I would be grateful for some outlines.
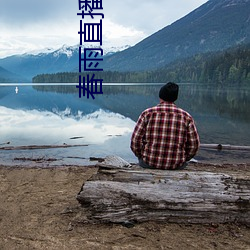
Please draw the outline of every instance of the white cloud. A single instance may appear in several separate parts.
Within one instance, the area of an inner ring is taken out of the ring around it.
[[[63,1],[59,0],[1,0],[0,3],[0,57],[18,53],[22,53],[47,47],[56,49],[64,44],[73,45],[79,43],[79,35],[78,35],[80,16],[77,16],[78,11],[78,1],[66,0]],[[136,1],[132,0],[117,1],[111,0],[105,0],[103,3],[103,13],[105,16],[103,22],[103,42],[111,46],[122,45],[132,45],[162,28],[168,25],[187,14],[200,5],[206,2],[206,0],[188,0],[171,1],[161,0],[157,1],[151,0],[140,0]]]
[[[109,19],[107,17],[103,22],[103,38],[106,43],[114,44],[119,46],[126,45],[133,45],[144,38],[146,35],[141,29],[141,31],[129,26],[124,26],[120,24],[116,24]]]

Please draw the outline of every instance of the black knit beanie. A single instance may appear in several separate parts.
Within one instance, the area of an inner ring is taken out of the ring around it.
[[[179,87],[176,83],[170,82],[168,82],[168,83],[161,87],[160,91],[159,92],[159,98],[160,98],[165,101],[169,102],[173,102],[177,100],[178,96]]]

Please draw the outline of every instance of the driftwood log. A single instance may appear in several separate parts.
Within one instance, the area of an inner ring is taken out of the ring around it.
[[[43,149],[58,148],[62,148],[77,147],[90,146],[86,144],[76,145],[62,144],[64,145],[35,145],[19,146],[10,146],[0,147],[0,150],[28,150]],[[9,144],[8,142],[7,144]]]
[[[235,222],[243,224],[250,225],[250,181],[249,177],[240,176],[236,174],[227,174],[199,171],[190,171],[186,170],[178,171],[145,170],[139,169],[108,168],[102,165],[98,170],[82,187],[76,198],[80,203],[85,211],[86,221],[95,223],[99,222],[106,223],[114,223],[156,221],[180,223],[228,223]]]
[[[200,144],[200,148],[208,149],[225,150],[237,150],[246,151],[244,150],[250,151],[250,146],[242,146],[226,144]]]

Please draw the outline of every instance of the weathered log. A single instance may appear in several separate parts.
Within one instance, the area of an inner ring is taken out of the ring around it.
[[[99,222],[108,223],[123,223],[127,221],[137,222],[154,221],[184,223],[224,223],[235,222],[250,225],[250,181],[249,177],[240,176],[236,174],[228,174],[199,171],[191,171],[185,170],[179,171],[175,171],[120,169],[111,169],[100,167],[98,172],[89,179],[82,187],[76,198],[81,204],[85,212],[87,221],[95,223]]]
[[[64,145],[35,145],[19,146],[12,146],[4,147],[0,147],[0,150],[26,150],[43,149],[58,148],[62,148],[77,147],[88,146],[88,144],[72,145],[66,144],[62,144]]]
[[[240,150],[244,151],[246,150],[250,150],[250,146],[241,146],[237,145],[223,144],[200,144],[200,148],[210,149],[223,150]]]

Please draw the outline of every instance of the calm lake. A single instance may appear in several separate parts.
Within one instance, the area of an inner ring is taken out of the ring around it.
[[[158,95],[159,89],[163,84],[146,85],[130,84],[117,84],[103,86],[104,95],[95,95],[96,99],[79,98],[76,84],[62,85],[23,85],[8,85],[0,84],[0,147],[35,145],[85,145],[78,147],[47,149],[19,150],[0,150],[0,165],[28,165],[37,164],[36,159],[40,159],[39,164],[45,166],[57,166],[73,164],[77,165],[96,164],[89,161],[89,157],[104,157],[108,155],[117,155],[130,162],[138,162],[130,150],[130,137],[138,117],[143,110],[159,103]],[[250,146],[250,87],[219,87],[196,84],[180,84],[179,98],[176,104],[190,113],[194,117],[200,135],[201,143],[212,143]],[[201,162],[224,163],[236,162],[243,163],[250,162],[250,151],[223,151],[201,149],[195,159]]]

